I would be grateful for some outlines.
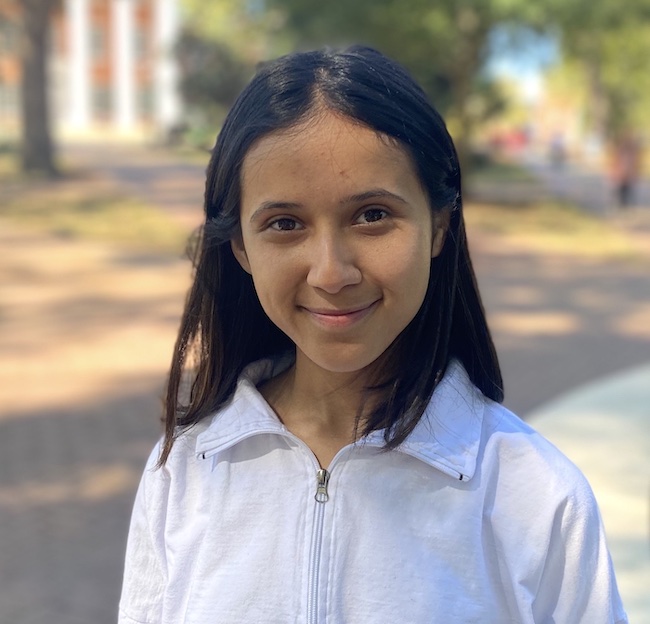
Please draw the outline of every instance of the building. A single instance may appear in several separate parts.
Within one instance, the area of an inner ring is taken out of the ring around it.
[[[173,47],[178,31],[178,0],[63,0],[52,16],[49,61],[51,122],[55,135],[65,138],[127,138],[166,134],[180,120],[181,104],[177,89],[177,69],[173,56]],[[21,13],[19,0],[0,1],[0,138],[17,135],[20,127],[19,102],[20,78],[19,48],[21,44],[20,25]]]

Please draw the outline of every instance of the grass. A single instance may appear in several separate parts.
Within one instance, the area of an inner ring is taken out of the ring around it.
[[[622,230],[616,229],[608,222],[600,218],[589,214],[577,207],[570,204],[548,201],[541,201],[526,205],[499,205],[468,202],[465,211],[465,217],[469,229],[483,234],[501,238],[525,250],[563,255],[578,256],[596,259],[630,259],[638,257],[639,251],[629,236]]]
[[[495,161],[491,160],[483,163],[478,164],[468,172],[468,181],[471,185],[473,183],[494,182],[525,182],[536,183],[537,179],[532,173],[525,168],[513,163]]]
[[[0,182],[5,182],[11,179],[15,179],[21,175],[19,168],[18,157],[16,153],[8,146],[4,144],[0,144]]]
[[[195,164],[207,167],[209,161],[211,156],[211,149],[195,147],[190,145],[180,145],[167,148],[174,156],[184,163]]]
[[[41,178],[31,179],[8,175],[12,172],[4,157],[0,154],[0,183],[4,184],[0,196],[0,216],[29,229],[69,239],[99,240],[139,249],[164,252],[178,252],[184,249],[188,233],[182,226],[160,210],[132,196],[126,195],[107,183],[100,180],[70,176],[54,181]]]

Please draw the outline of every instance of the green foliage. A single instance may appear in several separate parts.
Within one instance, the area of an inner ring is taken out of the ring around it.
[[[321,8],[305,0],[269,0],[270,4],[286,12],[288,25],[293,31],[302,47],[334,44],[365,43],[377,48],[406,65],[434,98],[440,108],[453,114],[450,108],[464,105],[469,90],[479,87],[480,72],[487,57],[489,35],[494,26],[506,22],[527,23],[531,16],[528,3],[514,0],[489,1],[481,0],[441,0],[435,3],[424,0],[388,0],[380,1],[360,0],[353,2],[342,0],[332,0]]]
[[[448,122],[462,157],[478,126],[504,107],[504,91],[487,78],[484,69],[494,44],[492,35],[497,29],[511,34],[510,50],[525,50],[530,33],[543,33],[560,39],[565,60],[580,64],[589,95],[586,100],[595,130],[612,134],[619,127],[650,122],[650,74],[647,70],[647,60],[650,56],[650,0],[574,0],[398,0],[332,0],[320,4],[304,0],[183,0],[188,31],[196,42],[213,42],[214,48],[205,54],[206,66],[183,83],[190,100],[205,110],[211,105],[225,108],[259,62],[289,51],[331,45],[337,47],[353,43],[370,44],[404,64],[427,91]]]
[[[650,23],[626,26],[617,31],[608,33],[603,37],[602,46],[601,79],[607,102],[607,129],[610,134],[616,134],[627,127],[637,128],[650,122],[650,73],[648,69],[648,60],[650,56]]]
[[[289,39],[281,34],[283,23],[280,13],[254,3],[235,0],[182,0],[184,28],[176,47],[176,52],[181,71],[180,88],[188,108],[188,128],[184,138],[194,146],[211,147],[215,135],[225,115],[237,96],[253,75],[256,65],[262,61],[288,51]]]
[[[224,109],[228,109],[252,75],[252,68],[239,57],[233,49],[220,40],[210,40],[191,31],[185,31],[181,36],[175,49],[181,69],[180,87],[186,102],[191,107],[197,107],[205,111],[210,119],[216,119]]]
[[[439,0],[434,3],[429,0],[331,0],[321,7],[307,0],[268,0],[268,5],[285,13],[288,25],[301,47],[312,47],[327,44],[340,45],[359,43],[371,45],[404,64],[429,94],[448,122],[462,159],[467,163],[467,147],[476,126],[504,106],[499,91],[486,79],[483,71],[488,58],[491,33],[496,26],[511,25],[515,30],[522,27],[539,28],[544,22],[544,2],[532,3],[525,0]]]
[[[555,15],[561,35],[563,51],[567,60],[580,62],[589,82],[590,100],[588,104],[595,129],[610,137],[626,127],[638,127],[650,121],[650,77],[647,64],[650,53],[650,0],[629,0],[623,4],[615,0],[575,0],[568,2],[549,0],[557,4]]]
[[[263,1],[255,2],[248,0],[181,0],[184,24],[187,30],[203,40],[218,42],[229,48],[234,56],[242,62],[252,67],[261,61],[288,52],[293,41],[286,35],[284,18],[282,13],[268,6]]]

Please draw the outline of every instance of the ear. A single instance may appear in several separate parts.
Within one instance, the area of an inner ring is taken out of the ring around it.
[[[250,274],[252,273],[241,233],[238,233],[230,239],[231,248],[234,256],[240,265],[246,272]]]
[[[443,248],[449,224],[450,214],[447,210],[443,212],[439,212],[433,215],[433,225],[431,253],[431,258],[438,257]]]

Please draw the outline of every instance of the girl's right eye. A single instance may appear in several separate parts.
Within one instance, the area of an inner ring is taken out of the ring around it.
[[[286,217],[282,217],[277,219],[269,224],[269,228],[276,231],[292,231],[300,228],[299,223],[295,220],[291,218]]]

